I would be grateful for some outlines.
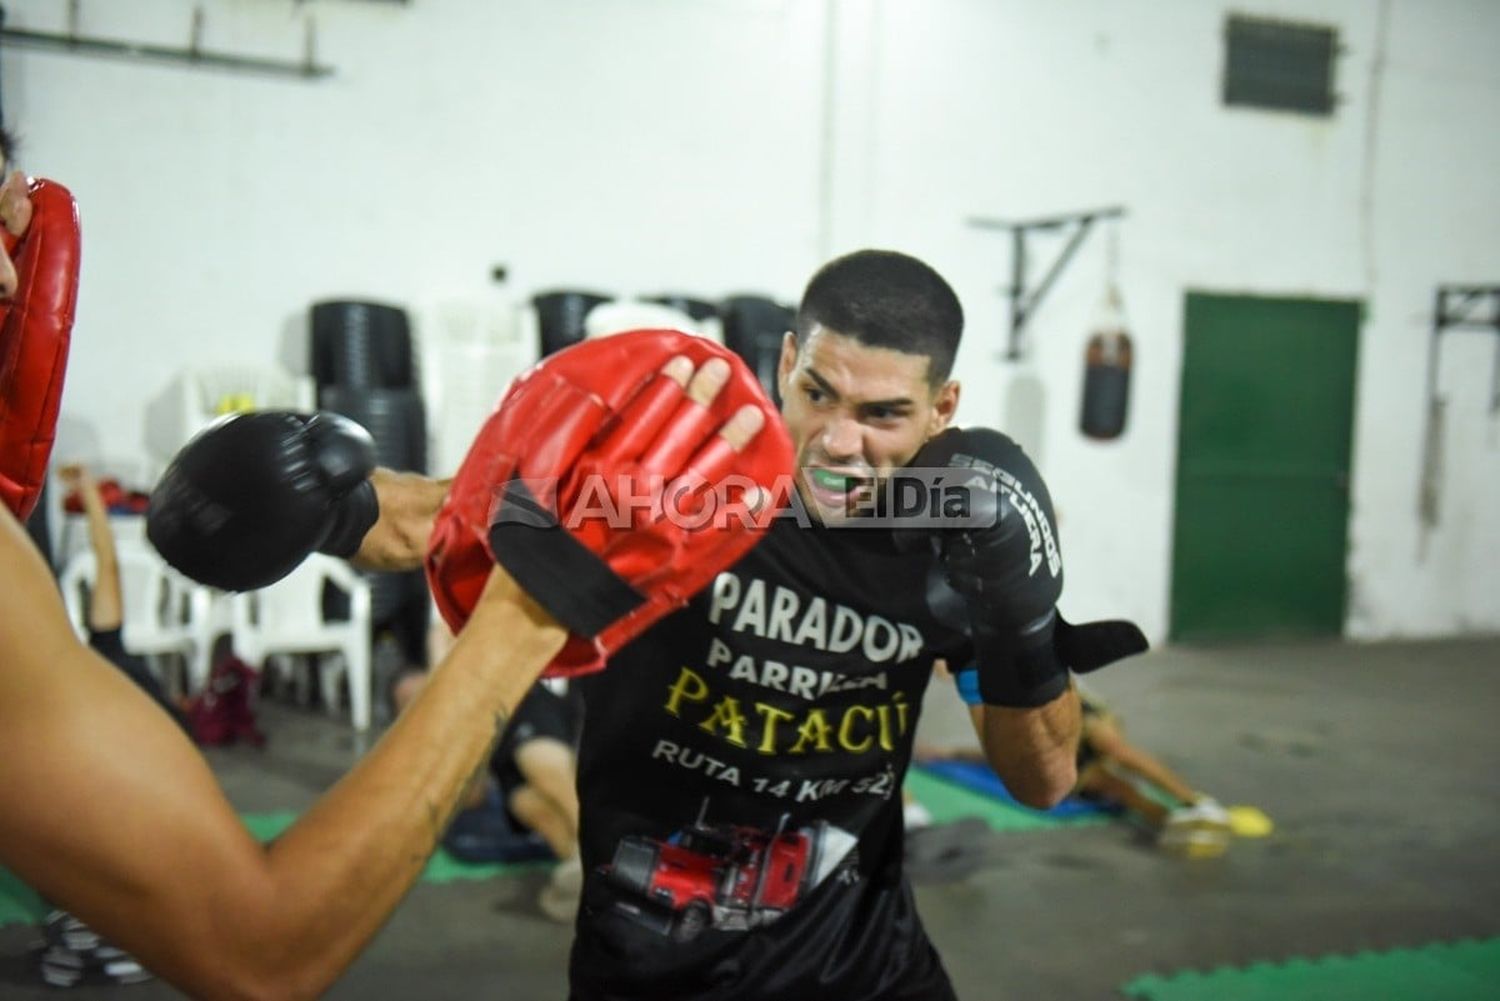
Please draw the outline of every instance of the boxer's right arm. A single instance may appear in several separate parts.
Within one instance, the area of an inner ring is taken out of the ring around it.
[[[339,415],[264,411],[237,415],[201,433],[179,452],[153,492],[147,523],[148,536],[169,564],[193,579],[226,590],[246,590],[271,584],[316,550],[348,558],[362,570],[409,571],[421,568],[433,522],[447,492],[448,482],[375,467],[373,445],[364,429]]]
[[[419,474],[378,468],[369,476],[378,502],[379,518],[364,536],[350,562],[360,569],[376,571],[410,571],[422,568],[434,522],[448,491],[451,480],[436,480]]]
[[[156,706],[74,637],[46,568],[9,512],[0,512],[0,572],[7,584],[0,602],[0,785],[8,794],[0,833],[0,861],[45,895],[136,956],[152,971],[195,997],[298,998],[320,995],[374,933],[417,877],[444,828],[467,779],[485,758],[500,727],[565,639],[565,633],[499,570],[492,577],[469,622],[419,698],[369,754],[274,844],[263,847],[251,839],[196,750]]]

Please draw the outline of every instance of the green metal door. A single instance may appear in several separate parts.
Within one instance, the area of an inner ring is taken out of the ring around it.
[[[1171,601],[1171,637],[1187,641],[1241,639],[1283,635],[1340,635],[1345,617],[1348,492],[1360,303],[1345,301],[1263,298],[1189,293],[1186,304],[1186,339],[1181,391]]]

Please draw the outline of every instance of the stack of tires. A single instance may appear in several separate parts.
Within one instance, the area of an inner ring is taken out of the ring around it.
[[[539,340],[539,357],[544,357],[583,341],[586,336],[586,317],[595,306],[614,301],[612,296],[583,290],[555,290],[536,294],[531,301],[536,315]]]
[[[319,408],[341,414],[364,426],[374,439],[378,465],[398,471],[428,473],[426,411],[416,378],[409,317],[400,307],[367,301],[336,300],[316,303],[311,309],[310,370],[316,380]],[[372,624],[377,635],[386,630],[395,638],[407,663],[424,663],[429,604],[424,574],[418,572],[372,575]]]
[[[777,385],[777,370],[784,334],[793,328],[795,317],[794,309],[762,296],[741,295],[728,297],[720,304],[720,316],[725,346],[741,357],[755,374],[770,397],[779,405],[780,401]]]

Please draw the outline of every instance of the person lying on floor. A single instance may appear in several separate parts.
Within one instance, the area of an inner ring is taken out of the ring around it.
[[[1230,812],[1210,795],[1194,789],[1184,777],[1139,745],[1126,738],[1122,722],[1098,695],[1079,685],[1082,729],[1077,758],[1077,779],[1071,795],[1109,809],[1126,812],[1150,827],[1162,849],[1194,857],[1213,857],[1224,853],[1235,830]],[[913,757],[919,763],[949,760],[985,764],[985,760],[979,748],[950,748],[918,744]]]
[[[579,804],[576,789],[576,744],[581,716],[576,699],[555,693],[547,684],[537,682],[520,703],[490,757],[487,766],[474,774],[461,800],[461,808],[443,839],[451,853],[470,861],[523,861],[554,856],[559,863],[537,901],[544,914],[558,922],[571,922],[576,914],[583,879],[578,849]],[[396,679],[391,699],[398,714],[415,699],[429,677],[422,670],[409,670]],[[429,655],[435,663],[445,655],[454,638],[440,621],[429,632]]]

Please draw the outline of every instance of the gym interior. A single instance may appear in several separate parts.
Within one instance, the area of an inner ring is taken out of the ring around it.
[[[1494,794],[1500,655],[1500,146],[1499,7],[1484,0],[628,0],[6,0],[0,36],[0,116],[18,142],[13,167],[66,184],[77,203],[85,249],[53,462],[91,470],[120,556],[125,643],[195,723],[216,684],[239,700],[195,735],[231,803],[257,838],[273,839],[382,739],[404,675],[440,656],[425,575],[363,572],[321,555],[266,589],[232,596],[170,570],[144,534],[150,493],[183,445],[227,413],[332,410],[366,427],[382,467],[448,478],[515,377],[568,346],[638,328],[676,328],[720,342],[771,391],[805,283],[825,261],[870,246],[914,254],[951,282],[965,313],[957,423],[997,428],[1021,445],[1048,483],[1067,577],[1059,608],[1071,621],[1134,621],[1152,649],[1082,679],[1088,696],[1152,766],[1124,780],[1160,809],[1072,797],[1050,812],[1021,806],[981,762],[968,714],[945,677],[927,688],[908,779],[907,865],[923,921],[961,998],[1478,999],[1500,994],[1500,802]],[[534,835],[524,849],[442,850],[329,998],[565,998],[572,928],[540,908],[558,863]],[[45,961],[65,941],[47,901],[7,871],[0,874],[0,997],[181,997],[161,980]],[[77,483],[54,476],[29,526],[82,636],[97,568]],[[1192,797],[1140,778],[1161,765]]]

